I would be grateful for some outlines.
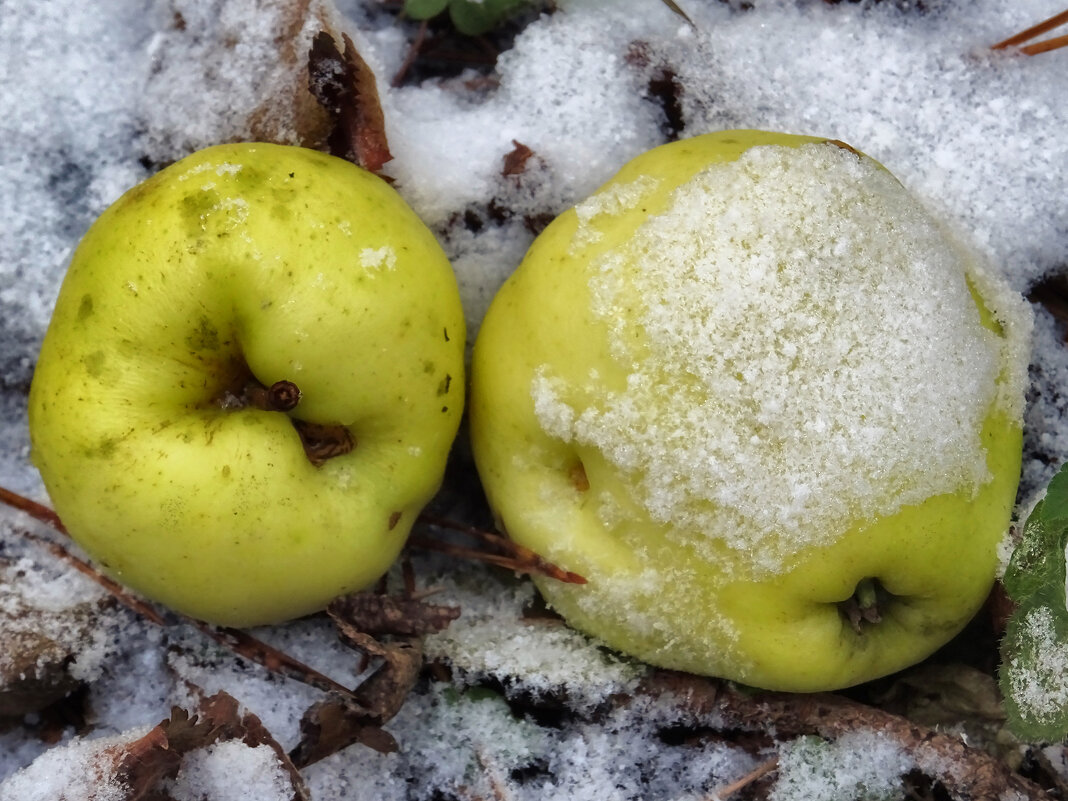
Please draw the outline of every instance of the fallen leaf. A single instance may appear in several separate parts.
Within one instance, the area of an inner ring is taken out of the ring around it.
[[[311,801],[308,791],[299,772],[277,742],[254,714],[241,712],[238,702],[224,691],[202,700],[195,714],[174,706],[170,717],[159,724],[142,737],[114,750],[115,777],[127,790],[126,801],[156,798],[160,783],[177,775],[185,754],[221,741],[239,740],[252,748],[265,745],[271,748],[290,777],[294,792],[293,801]]]
[[[434,605],[418,599],[367,592],[361,592],[340,597],[331,602],[327,609],[328,615],[345,631],[357,631],[366,634],[388,634],[408,636],[418,636],[441,631],[461,615],[461,610],[456,606]]]
[[[389,150],[385,129],[385,121],[381,106],[374,73],[360,55],[348,35],[343,33],[344,52],[340,51],[333,37],[325,32],[320,32],[314,39],[309,55],[309,89],[334,121],[334,128],[328,139],[331,152],[375,173],[379,172],[384,164],[393,158]]]
[[[516,140],[512,140],[513,150],[506,154],[503,159],[504,163],[501,174],[506,177],[519,175],[525,172],[527,162],[534,154],[533,150]]]

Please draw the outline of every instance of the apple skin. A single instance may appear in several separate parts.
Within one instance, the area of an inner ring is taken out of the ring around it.
[[[464,404],[464,319],[451,265],[430,232],[387,182],[347,162],[303,148],[243,143],[208,148],[179,161],[127,192],[92,225],[72,257],[38,361],[28,401],[32,456],[58,513],[73,537],[109,574],[148,597],[195,618],[238,627],[278,622],[320,610],[335,596],[367,587],[384,574],[402,548],[416,515],[439,487]],[[289,414],[250,406],[226,409],[228,393],[238,393],[249,374],[266,387],[283,380],[294,382],[303,395]],[[290,418],[346,427],[356,448],[314,466]]]
[[[752,554],[697,531],[681,531],[654,519],[636,498],[632,482],[597,446],[552,435],[542,427],[531,391],[544,364],[572,390],[576,418],[599,403],[590,386],[625,388],[631,366],[611,347],[610,321],[591,312],[591,264],[608,249],[624,242],[647,216],[663,209],[670,191],[710,164],[733,161],[756,144],[796,147],[829,140],[752,131],[728,131],[661,146],[633,160],[597,194],[653,176],[660,182],[602,226],[600,241],[576,245],[579,222],[574,208],[563,213],[536,240],[522,263],[497,294],[481,326],[473,354],[469,408],[472,448],[487,497],[501,526],[513,539],[588,580],[588,585],[570,585],[543,578],[534,579],[548,603],[572,625],[620,651],[657,666],[725,678],[766,689],[803,692],[845,688],[921,661],[963,628],[985,601],[995,576],[998,545],[1009,525],[1021,463],[1022,437],[1019,411],[991,405],[981,426],[989,478],[976,492],[944,493],[878,518],[845,520],[833,541],[798,551],[772,574],[752,566]],[[876,579],[886,593],[880,604],[881,622],[853,627],[842,608],[865,579]],[[1003,333],[974,286],[970,286],[984,328]],[[999,378],[1022,396],[1021,368],[1003,365]],[[615,519],[608,522],[598,508],[603,498],[610,497]],[[635,325],[635,341],[646,342]]]

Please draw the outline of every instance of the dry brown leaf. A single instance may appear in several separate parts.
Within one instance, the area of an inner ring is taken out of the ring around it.
[[[415,637],[399,637],[384,643],[366,634],[351,631],[343,634],[343,638],[352,645],[383,660],[385,664],[357,689],[355,696],[360,705],[371,713],[374,720],[382,724],[393,718],[400,710],[415,684],[423,663],[422,639]]]
[[[299,80],[307,55],[297,45],[301,30],[312,21],[327,31],[331,22],[326,11],[327,5],[309,0],[297,0],[282,3],[279,18],[279,30],[276,40],[279,44],[278,54],[281,67],[292,77],[292,84],[288,85],[288,97],[275,95],[269,97],[250,115],[249,126],[256,141],[288,142],[288,130],[295,130],[298,143],[308,147],[317,147],[325,141],[330,124],[329,116],[308,89],[307,85]]]
[[[330,603],[326,611],[339,626],[344,625],[343,631],[356,631],[366,634],[387,634],[407,636],[419,636],[444,630],[454,620],[460,616],[461,610],[456,606],[434,605],[418,599],[367,592],[361,592],[339,597]]]
[[[183,756],[190,751],[202,746],[209,745],[216,740],[211,734],[211,723],[199,722],[182,709],[175,707],[169,720],[162,722],[141,738],[125,745],[117,755],[115,776],[128,791],[127,800],[134,801],[144,798],[163,780],[177,776]],[[172,742],[169,730],[172,724],[176,740]]]
[[[343,33],[344,52],[340,51],[334,38],[326,32],[321,32],[314,38],[308,62],[309,78],[309,89],[334,121],[334,128],[328,139],[330,150],[336,156],[347,159],[372,172],[378,173],[384,164],[393,158],[389,150],[385,129],[385,121],[380,102],[374,73],[360,55],[349,36]]]
[[[308,791],[299,772],[282,748],[254,714],[241,712],[238,702],[224,691],[200,701],[195,716],[178,707],[173,708],[170,718],[163,721],[141,738],[125,745],[115,752],[115,776],[128,790],[127,801],[155,798],[161,780],[176,777],[185,754],[218,742],[239,740],[251,748],[266,745],[274,751],[278,760],[290,777],[294,793],[292,801],[311,801]]]
[[[12,583],[19,580],[19,575],[0,559],[0,655],[0,717],[19,717],[38,711],[75,691],[81,683],[70,674],[70,668],[78,656],[78,643],[88,641],[98,623],[99,608],[97,604],[83,603],[62,611],[47,611],[33,606],[20,594]]]
[[[642,692],[672,702],[676,708],[696,721],[714,721],[715,726],[751,731],[774,731],[779,739],[814,734],[831,741],[848,732],[865,729],[876,730],[894,739],[921,769],[943,784],[954,798],[989,799],[1012,797],[1024,801],[1051,801],[1051,797],[1039,786],[1016,773],[1004,762],[985,752],[969,746],[958,735],[939,732],[896,715],[837,695],[821,693],[807,695],[771,692],[744,692],[725,682],[691,675],[660,670],[651,674],[643,684]]]
[[[397,750],[397,742],[381,727],[399,712],[416,683],[423,664],[422,634],[441,630],[460,614],[459,608],[432,605],[416,599],[364,593],[357,593],[334,600],[327,609],[342,640],[365,655],[381,660],[381,664],[372,675],[350,694],[331,693],[307,710],[301,722],[302,739],[290,755],[296,765],[304,767],[358,742],[384,754]],[[378,640],[370,632],[388,635],[388,639]]]
[[[513,139],[512,142],[514,149],[505,155],[503,161],[502,176],[506,177],[520,175],[525,172],[527,163],[534,153],[529,147]]]
[[[257,716],[251,713],[241,714],[236,699],[224,692],[219,692],[203,701],[198,707],[199,713],[222,733],[221,739],[232,740],[239,739],[250,747],[266,745],[273,750],[277,758],[290,777],[294,791],[293,801],[310,801],[310,795],[299,771],[282,747],[266,728]]]
[[[302,737],[300,742],[290,754],[291,761],[300,768],[305,767],[357,743],[365,745],[380,753],[390,753],[399,750],[394,738],[374,721],[374,716],[361,706],[353,703],[351,699],[337,694],[330,694],[306,711],[300,723]]]

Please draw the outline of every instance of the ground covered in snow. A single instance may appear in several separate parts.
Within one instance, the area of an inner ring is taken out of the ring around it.
[[[547,220],[589,195],[629,159],[662,142],[727,128],[759,128],[825,136],[848,142],[885,164],[923,203],[971,241],[1020,294],[1058,298],[1057,278],[1068,269],[1066,49],[1030,58],[988,46],[1061,10],[1056,0],[938,0],[832,4],[811,0],[681,1],[689,22],[656,0],[559,0],[553,13],[533,11],[493,40],[503,52],[480,63],[452,60],[444,47],[404,67],[418,24],[398,19],[399,5],[368,0],[233,0],[112,0],[98,4],[2,0],[0,12],[0,485],[46,501],[30,459],[24,406],[35,359],[71,249],[97,214],[155,168],[202,146],[233,139],[314,140],[323,122],[306,108],[306,52],[316,30],[346,31],[377,76],[393,160],[383,170],[442,242],[457,272],[472,342],[489,301]],[[540,614],[533,585],[503,572],[421,555],[415,559],[419,585],[445,588],[436,599],[462,607],[461,619],[426,640],[426,654],[438,667],[387,727],[402,747],[389,756],[355,745],[304,770],[314,799],[546,798],[683,799],[708,797],[779,752],[772,798],[894,797],[910,770],[938,771],[877,731],[858,729],[836,741],[731,739],[700,729],[675,707],[637,692],[648,672]],[[299,741],[301,716],[320,692],[238,658],[187,626],[161,628],[105,601],[102,592],[62,567],[21,533],[45,531],[23,515],[0,508],[0,620],[21,638],[44,632],[50,649],[73,657],[68,672],[84,717],[73,725],[38,712],[0,719],[0,799],[56,798],[64,781],[68,798],[122,799],[129,793],[107,776],[106,749],[142,736],[179,706],[194,707],[199,693],[230,692],[288,750]],[[1030,498],[1068,457],[1068,350],[1051,302],[1036,305],[1021,500]],[[292,787],[269,750],[223,742],[194,752],[166,790],[174,799],[292,798]],[[344,683],[353,680],[352,655],[320,620],[265,631],[263,636]],[[466,484],[467,455],[460,445],[454,478],[439,505],[445,514],[486,522]],[[507,174],[503,164],[519,143],[533,152],[521,174]],[[35,626],[17,626],[28,607],[36,610]]]

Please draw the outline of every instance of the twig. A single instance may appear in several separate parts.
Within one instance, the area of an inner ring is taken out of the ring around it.
[[[510,794],[496,767],[493,765],[492,761],[486,753],[484,749],[480,748],[477,751],[477,760],[488,780],[494,801],[509,801]]]
[[[681,18],[688,24],[690,28],[696,31],[697,27],[693,21],[681,7],[673,0],[662,0],[663,3],[674,13]]]
[[[247,658],[272,672],[297,680],[326,692],[334,692],[346,697],[353,697],[353,691],[318,671],[242,630],[226,627],[217,627],[203,621],[187,618],[185,619],[206,635],[238,655]]]
[[[1019,48],[1021,53],[1031,56],[1068,46],[1068,35],[1063,35],[1045,40]]]
[[[170,619],[161,614],[154,606],[130,593],[122,585],[99,571],[87,562],[72,554],[59,544],[52,542],[29,531],[21,530],[21,535],[44,548],[101,586],[121,604],[150,622],[163,627],[170,626],[177,620],[193,626],[237,655],[248,659],[271,671],[276,672],[322,690],[352,697],[353,691],[287,654],[241,630],[220,627],[177,613]],[[57,532],[70,536],[55,511],[0,486],[0,502],[27,513],[34,518],[53,527]]]
[[[713,792],[710,801],[721,801],[738,791],[748,786],[757,780],[778,768],[779,763],[778,756],[771,759],[757,766],[754,770],[735,781]]]
[[[426,39],[429,25],[429,20],[423,19],[420,24],[415,37],[408,50],[403,62],[391,80],[391,87],[396,88],[401,86],[406,75],[417,59]]]
[[[0,486],[0,502],[11,507],[24,512],[35,519],[48,525],[64,534],[68,533],[56,513],[52,509]]]
[[[161,626],[169,625],[168,621],[151,605],[127,591],[117,582],[101,573],[88,563],[68,551],[58,543],[52,542],[27,530],[21,530],[20,534],[27,539],[39,545],[99,585],[121,604],[154,624]]]
[[[722,682],[686,674],[657,671],[644,681],[643,690],[649,695],[675,700],[677,708],[703,721],[711,720],[719,727],[733,727],[753,731],[774,730],[779,738],[815,734],[830,740],[859,729],[876,730],[893,738],[923,772],[941,782],[954,798],[993,798],[1012,797],[1034,801],[1051,801],[1051,797],[1039,786],[1011,770],[1007,764],[985,752],[968,746],[958,737],[915,724],[900,716],[832,694],[743,693]]]
[[[511,569],[518,573],[542,575],[567,583],[586,584],[587,580],[583,576],[555,565],[531,550],[495,532],[488,531],[423,512],[418,519],[424,524],[465,534],[503,552],[497,553],[459,546],[426,537],[412,537],[409,542],[415,546],[450,554],[463,558],[469,558]]]
[[[1027,29],[991,46],[991,49],[998,50],[1015,46],[1041,35],[1068,22],[1068,10],[1065,10]],[[1035,55],[1042,52],[1047,52],[1068,45],[1068,35],[1053,38],[1022,47],[1019,51],[1027,55]]]

